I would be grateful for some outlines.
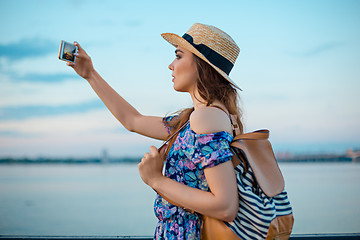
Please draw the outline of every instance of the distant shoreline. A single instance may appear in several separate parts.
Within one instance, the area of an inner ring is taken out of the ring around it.
[[[0,158],[0,164],[103,164],[126,163],[131,163],[135,164],[140,162],[141,158],[142,157],[129,157],[113,158],[109,159],[93,158],[71,158],[73,157],[65,158],[48,158],[44,157],[38,158],[29,158],[25,157],[21,158],[21,157],[16,158],[8,157],[7,158],[3,157],[5,158]]]
[[[4,157],[0,158],[0,164],[138,164],[141,159],[140,155],[139,157],[134,157],[102,158],[98,157],[88,158],[77,158],[69,157],[65,158],[43,157],[36,158],[20,157]],[[348,152],[345,154],[338,155],[336,154],[323,154],[301,155],[294,155],[287,153],[280,154],[276,154],[276,158],[279,163],[293,163],[316,162],[360,162],[360,156],[359,151],[355,152]]]

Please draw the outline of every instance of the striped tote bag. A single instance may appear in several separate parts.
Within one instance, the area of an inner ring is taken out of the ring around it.
[[[237,216],[233,222],[224,222],[240,239],[245,240],[251,239],[255,240],[262,239],[289,239],[292,229],[294,220],[292,212],[292,208],[288,199],[287,193],[284,189],[284,180],[275,158],[270,142],[268,140],[269,130],[260,130],[236,136],[231,144],[231,148],[234,154],[233,161],[236,173],[239,197],[240,202]]]

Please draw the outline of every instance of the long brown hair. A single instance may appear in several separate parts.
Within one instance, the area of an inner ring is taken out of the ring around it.
[[[236,89],[222,76],[212,67],[207,63],[198,57],[193,53],[193,58],[196,64],[197,69],[198,73],[198,77],[194,86],[197,90],[201,98],[204,99],[206,106],[209,106],[216,100],[220,101],[226,108],[230,114],[237,116],[237,122],[241,133],[243,133],[243,125],[241,121],[242,113],[239,107],[239,96]],[[194,110],[193,106],[192,108],[188,108],[175,112],[180,116],[172,119],[170,122],[165,122],[166,125],[172,129],[172,133],[177,131],[189,118],[191,114]],[[177,137],[173,137],[169,142],[168,147],[166,151],[166,156],[169,151],[171,146],[174,142]]]

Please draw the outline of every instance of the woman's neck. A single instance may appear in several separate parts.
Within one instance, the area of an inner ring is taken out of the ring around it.
[[[202,98],[200,96],[197,91],[192,92],[194,93],[190,93],[193,103],[194,110],[197,110],[198,108],[205,107],[206,105],[206,101]]]
[[[206,107],[207,103],[204,99],[200,97],[200,96],[196,91],[196,97],[195,94],[190,94],[193,102],[194,110],[197,110],[199,108]],[[218,105],[223,106],[223,105],[220,101],[216,100],[212,102],[211,105]]]

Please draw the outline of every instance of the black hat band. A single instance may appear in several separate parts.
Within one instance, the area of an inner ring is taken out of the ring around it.
[[[195,44],[193,41],[193,37],[190,35],[185,33],[182,37],[183,38],[199,51],[207,59],[214,65],[220,69],[228,75],[229,75],[230,72],[234,65],[227,59],[218,53],[207,46],[203,44]]]

